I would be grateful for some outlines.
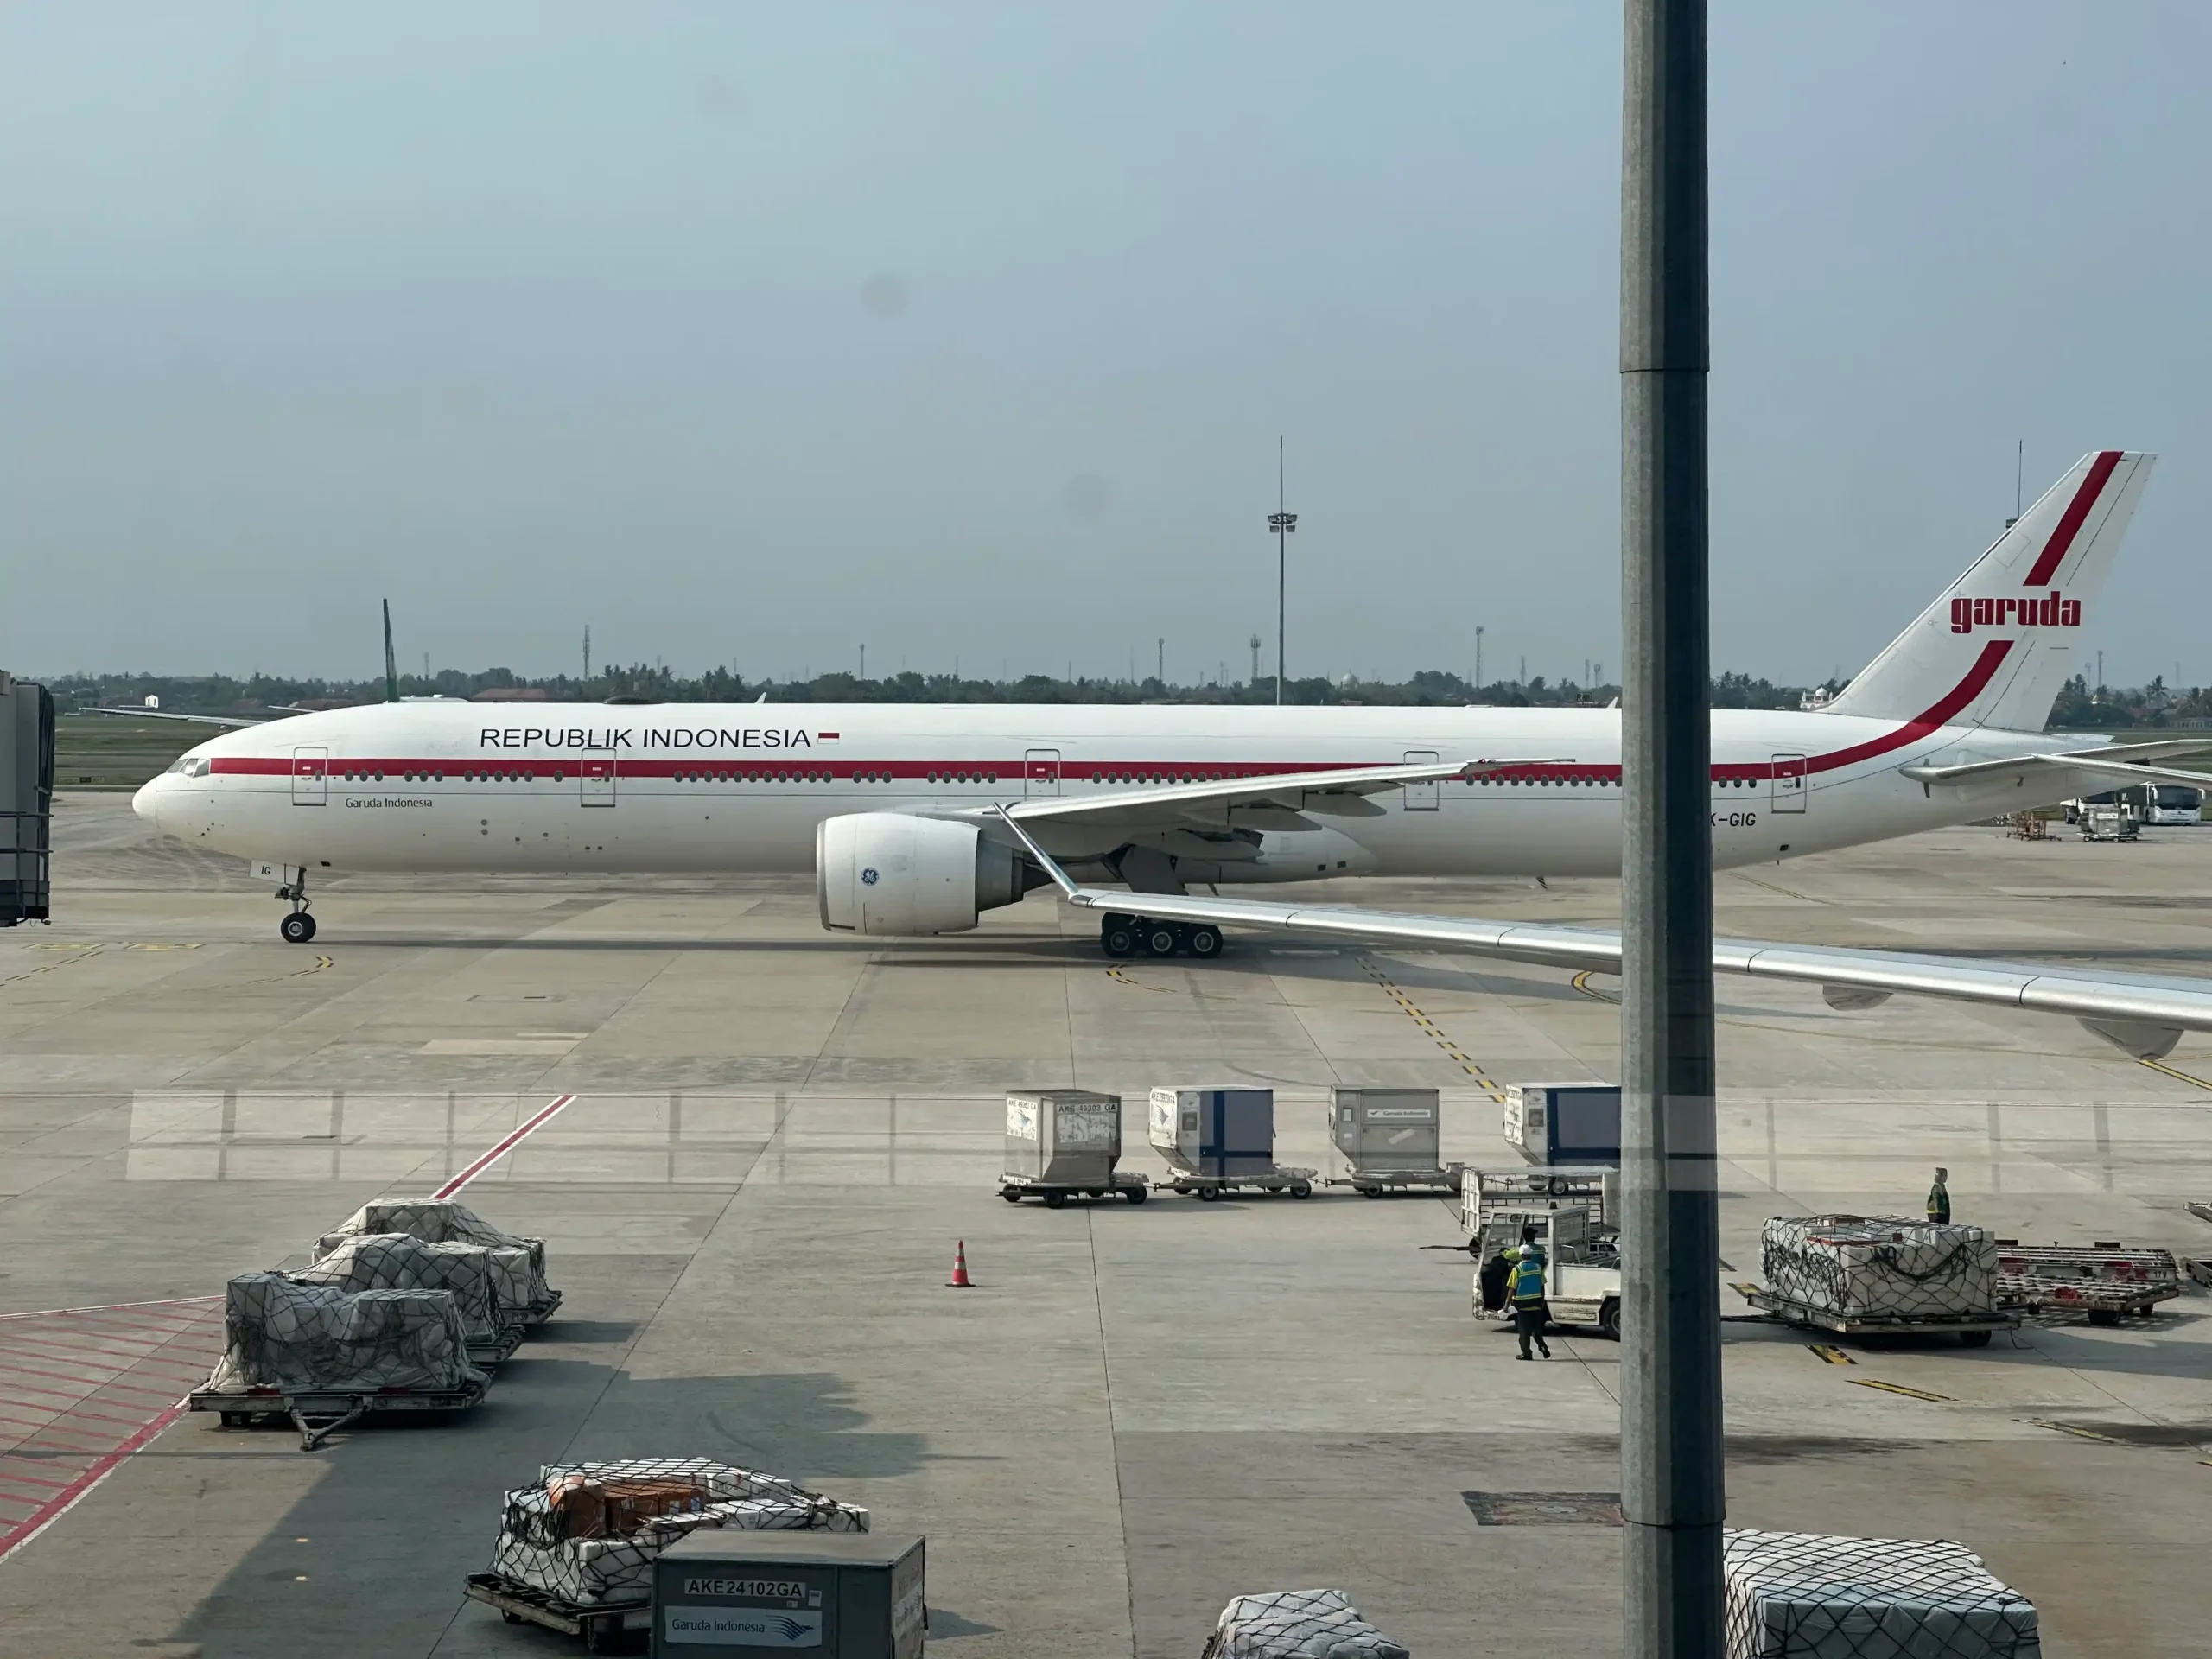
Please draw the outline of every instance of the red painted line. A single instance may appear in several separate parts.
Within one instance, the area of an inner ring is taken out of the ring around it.
[[[450,1199],[576,1098],[572,1093],[556,1097],[431,1194],[435,1200]]]
[[[181,1362],[160,1357],[170,1344],[168,1341],[146,1345],[142,1352],[134,1353],[110,1349],[52,1344],[52,1338],[42,1335],[38,1344],[10,1344],[7,1352],[69,1363],[82,1356],[109,1362],[120,1360],[129,1366],[157,1365],[188,1370]]]
[[[2100,452],[2050,537],[2022,584],[2031,588],[2045,586],[2064,558],[2087,517],[2121,458],[2121,452]]]
[[[219,1296],[203,1295],[109,1305],[93,1305],[31,1311],[0,1315],[0,1321],[124,1311],[140,1308],[214,1303],[223,1300]]]
[[[111,1423],[134,1428],[144,1421],[143,1416],[124,1417],[89,1410],[79,1404],[57,1408],[40,1408],[34,1403],[10,1399],[5,1403],[11,1405],[24,1405],[34,1410],[49,1409],[49,1415],[35,1421],[40,1427],[76,1418]],[[32,1421],[29,1419],[15,1419],[18,1421]]]
[[[0,1480],[7,1480],[54,1490],[61,1490],[67,1487],[67,1482],[43,1480],[36,1477],[10,1471],[0,1474]]]
[[[99,1459],[27,1518],[0,1534],[0,1562],[30,1541],[87,1495],[128,1457],[149,1443],[183,1414],[184,1402],[179,1402]]]
[[[88,1393],[116,1384],[118,1379],[133,1368],[128,1363],[110,1368],[110,1375],[98,1378],[75,1376],[64,1372],[56,1372],[0,1363],[0,1373],[40,1376],[54,1380],[61,1380],[85,1383]]]

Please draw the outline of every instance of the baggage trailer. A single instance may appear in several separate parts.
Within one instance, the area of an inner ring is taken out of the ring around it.
[[[2130,1249],[2115,1241],[2100,1241],[2090,1246],[2022,1246],[2017,1240],[1999,1240],[1999,1304],[2025,1312],[2080,1312],[2094,1325],[2115,1325],[2124,1315],[2152,1316],[2156,1304],[2181,1294],[2181,1269],[2173,1253],[2157,1249]]]
[[[1463,1169],[1459,1224],[1471,1235],[1495,1212],[1506,1210],[1541,1213],[1570,1204],[1586,1209],[1593,1230],[1613,1230],[1618,1205],[1618,1170],[1596,1166],[1549,1167],[1537,1166],[1499,1170]]]
[[[587,1652],[613,1651],[627,1631],[649,1632],[652,1627],[652,1605],[649,1598],[606,1604],[579,1604],[564,1601],[544,1591],[494,1573],[470,1573],[464,1581],[465,1596],[496,1609],[508,1624],[531,1623],[572,1637],[582,1636]]]
[[[1143,1176],[1116,1171],[1122,1147],[1121,1096],[1077,1090],[1046,1090],[1007,1093],[1004,1167],[999,1193],[1009,1204],[1036,1195],[1050,1208],[1060,1208],[1071,1195],[1102,1198],[1118,1195],[1132,1205],[1143,1203],[1150,1189]]]
[[[1327,1116],[1332,1144],[1351,1167],[1347,1177],[1329,1179],[1325,1185],[1348,1186],[1373,1199],[1388,1191],[1433,1190],[1458,1191],[1463,1165],[1443,1166],[1440,1159],[1440,1110],[1438,1090],[1358,1087],[1332,1089]]]
[[[1757,1286],[1742,1285],[1736,1287],[1747,1302],[1780,1322],[1807,1329],[1820,1329],[1852,1338],[1954,1334],[1967,1347],[1986,1346],[1994,1332],[2017,1329],[2019,1316],[2004,1310],[1946,1316],[1853,1316],[1792,1300]]]
[[[1149,1194],[1149,1183],[1145,1177],[1132,1172],[1114,1172],[1104,1185],[1058,1183],[1009,1173],[1001,1177],[999,1193],[1008,1203],[1018,1203],[1026,1197],[1039,1197],[1047,1208],[1061,1208],[1072,1196],[1102,1199],[1118,1196],[1132,1205],[1144,1204]]]
[[[188,1395],[188,1411],[217,1413],[225,1427],[247,1427],[263,1416],[287,1416],[300,1433],[302,1451],[315,1451],[329,1433],[365,1417],[404,1414],[452,1413],[469,1409],[482,1401],[488,1384],[480,1382],[449,1389],[391,1388],[372,1390],[316,1389],[289,1391],[273,1387],[259,1387],[238,1392],[201,1390]]]
[[[1160,1185],[1206,1201],[1214,1201],[1227,1193],[1250,1188],[1277,1193],[1286,1192],[1295,1200],[1311,1197],[1319,1171],[1307,1167],[1272,1166],[1263,1172],[1249,1173],[1231,1177],[1202,1175],[1177,1171]]]

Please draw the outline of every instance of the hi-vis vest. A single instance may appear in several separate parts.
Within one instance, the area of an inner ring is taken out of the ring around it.
[[[1510,1281],[1510,1295],[1515,1301],[1532,1301],[1542,1300],[1545,1294],[1543,1268],[1534,1258],[1516,1262]]]

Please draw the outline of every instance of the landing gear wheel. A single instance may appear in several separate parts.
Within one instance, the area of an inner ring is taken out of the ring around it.
[[[1128,1202],[1133,1205],[1141,1205],[1147,1201],[1148,1195],[1147,1188],[1141,1186],[1130,1186],[1123,1189],[1123,1194]]]
[[[1141,948],[1140,938],[1135,925],[1131,921],[1122,918],[1112,918],[1102,931],[1102,949],[1108,957],[1115,958],[1129,958],[1138,955]]]
[[[1181,943],[1175,927],[1163,923],[1149,923],[1145,925],[1142,936],[1143,947],[1147,954],[1154,957],[1171,957],[1176,954]]]
[[[288,914],[280,923],[280,935],[287,943],[303,944],[313,941],[316,932],[316,924],[311,914],[304,910]]]
[[[1209,925],[1200,924],[1189,928],[1187,936],[1189,950],[1193,957],[1202,959],[1211,959],[1219,957],[1223,948],[1223,938],[1218,930]]]
[[[1065,1206],[1066,1200],[1066,1194],[1059,1191],[1047,1191],[1042,1195],[1044,1204],[1047,1208],[1056,1210]]]

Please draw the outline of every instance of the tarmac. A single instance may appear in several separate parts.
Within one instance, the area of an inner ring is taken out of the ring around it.
[[[808,884],[779,879],[336,879],[318,891],[315,944],[280,944],[277,905],[237,863],[149,838],[119,794],[59,803],[54,925],[0,935],[0,1537],[48,1522],[0,1560],[0,1646],[49,1659],[95,1656],[526,1656],[581,1650],[462,1599],[461,1579],[487,1561],[502,1494],[559,1459],[708,1456],[787,1476],[874,1511],[876,1529],[927,1534],[931,1643],[961,1659],[1194,1658],[1231,1595],[1329,1585],[1424,1659],[1619,1651],[1617,1344],[1555,1335],[1549,1363],[1522,1366],[1498,1326],[1470,1320],[1466,1259],[1414,1248],[1460,1238],[1449,1201],[1352,1195],[1014,1207],[996,1197],[1007,1088],[1081,1085],[1124,1096],[1125,1167],[1165,1176],[1142,1129],[1154,1084],[1274,1085],[1280,1160],[1334,1173],[1321,1105],[1332,1084],[1421,1084],[1444,1091],[1446,1158],[1510,1167],[1497,1099],[1503,1084],[1615,1075],[1613,982],[1415,954],[1236,938],[1217,963],[1105,963],[1090,922],[1039,893],[962,938],[890,944],[825,935]],[[1732,1524],[1962,1540],[2038,1606],[2054,1659],[2192,1651],[2212,1619],[2212,1584],[2196,1572],[2212,1507],[2212,1325],[2201,1292],[2116,1328],[2043,1319],[1980,1351],[1946,1342],[1858,1348],[1757,1320],[1732,1289],[1725,1329]],[[2193,1038],[2159,1065],[2136,1064],[2070,1021],[1908,1001],[1839,1014],[1808,988],[1721,982],[1723,1285],[1758,1280],[1760,1223],[1778,1212],[1916,1213],[1934,1166],[1947,1165],[1958,1216],[2031,1241],[2106,1238],[2212,1255],[2212,1228],[2183,1206],[2212,1197],[2212,1051]],[[574,1097],[461,1194],[496,1224],[543,1238],[564,1305],[465,1418],[341,1432],[323,1448],[168,1410],[219,1344],[220,1288],[231,1274],[285,1264],[368,1198],[433,1190],[563,1096]],[[2137,845],[2020,842],[1974,828],[1721,876],[1718,921],[1726,934],[2203,972],[2212,959],[2212,830],[2149,831]],[[1313,899],[1567,922],[1615,918],[1611,882],[1330,883]],[[977,1287],[944,1284],[960,1239]]]

